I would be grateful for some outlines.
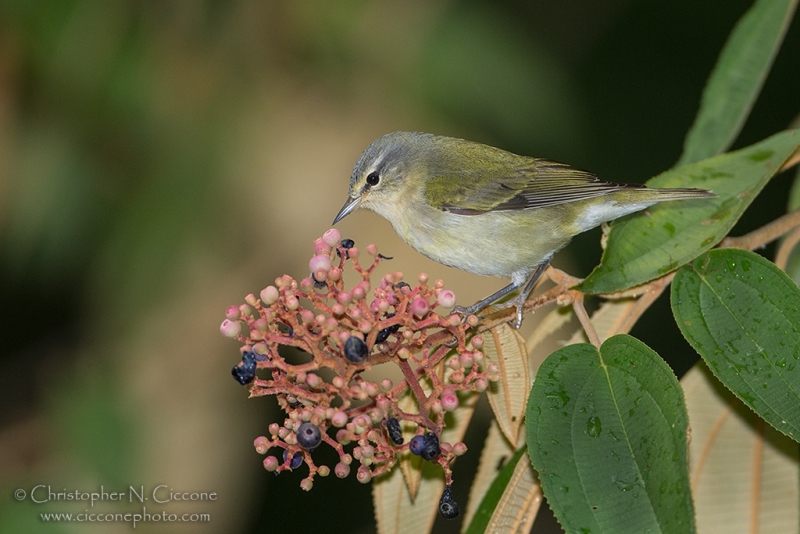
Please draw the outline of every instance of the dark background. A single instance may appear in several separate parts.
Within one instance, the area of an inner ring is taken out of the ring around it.
[[[352,164],[371,140],[392,130],[411,129],[469,138],[520,153],[564,161],[612,181],[642,182],[673,165],[696,112],[703,86],[732,27],[752,2],[742,0],[561,2],[485,1],[129,1],[81,0],[50,2],[0,1],[0,444],[0,532],[62,531],[68,524],[42,524],[38,512],[82,512],[83,503],[17,504],[12,490],[45,483],[66,490],[166,485],[179,491],[218,492],[217,502],[169,506],[169,512],[211,513],[211,524],[149,523],[136,528],[145,532],[371,532],[375,530],[369,487],[333,477],[318,480],[310,494],[299,489],[300,474],[266,474],[251,444],[279,414],[270,399],[250,400],[229,375],[239,347],[217,333],[226,308],[285,273],[302,277],[314,245],[343,203]],[[433,264],[402,243],[379,216],[361,211],[339,224],[344,235],[396,257],[390,268],[442,278],[468,304],[504,284]],[[800,29],[794,23],[737,146],[745,146],[787,127],[800,110]],[[682,339],[662,297],[632,332],[659,352],[681,375],[697,357]],[[775,179],[742,220],[735,235],[756,227],[783,213],[792,178],[788,174]],[[600,259],[599,230],[578,236],[555,264],[584,277]],[[490,414],[484,405],[466,439],[471,450],[458,464],[456,498],[463,506]],[[73,531],[131,531],[128,524],[72,524]],[[455,532],[459,526],[438,521],[436,532]]]

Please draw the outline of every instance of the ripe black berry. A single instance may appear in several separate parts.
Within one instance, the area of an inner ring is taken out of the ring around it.
[[[439,502],[439,512],[442,517],[446,519],[453,519],[459,516],[459,508],[457,503],[453,500],[450,485],[446,485]]]
[[[378,333],[376,337],[376,343],[382,343],[388,339],[389,335],[393,334],[399,331],[401,325],[398,324],[381,329]],[[396,314],[390,313],[386,315],[387,319],[392,317]]]
[[[426,433],[423,437],[423,445],[419,454],[424,460],[433,461],[441,454],[438,437],[433,433]]]
[[[319,445],[321,441],[321,431],[317,426],[309,422],[304,422],[299,427],[297,431],[297,441],[300,446],[307,450],[313,449]]]
[[[409,445],[409,451],[413,454],[420,455],[423,449],[424,445],[424,438],[420,435],[416,435],[410,440]]]
[[[365,342],[359,338],[351,335],[346,341],[344,347],[344,355],[346,359],[352,363],[360,364],[367,360],[368,353],[367,346]]]
[[[301,452],[296,452],[292,457],[290,464],[290,469],[295,469],[299,467],[303,462],[303,456]],[[284,450],[283,456],[284,462],[286,461],[289,456],[289,450]]]
[[[395,418],[391,418],[386,421],[386,426],[388,434],[391,440],[394,444],[399,445],[403,444],[404,440],[400,426],[399,421]]]
[[[232,367],[232,375],[241,385],[245,385],[253,381],[256,376],[256,357],[255,353],[249,351],[242,354],[242,364]]]

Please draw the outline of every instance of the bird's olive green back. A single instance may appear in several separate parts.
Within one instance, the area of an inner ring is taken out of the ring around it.
[[[604,182],[591,173],[549,160],[519,156],[496,148],[458,139],[437,137],[434,157],[426,158],[426,171],[429,176],[425,191],[426,200],[435,208],[465,215],[477,214],[491,211],[516,210],[550,206],[602,196],[624,189],[641,187]],[[449,148],[448,144],[459,144]]]

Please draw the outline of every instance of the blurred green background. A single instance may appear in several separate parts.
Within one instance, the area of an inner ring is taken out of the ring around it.
[[[211,514],[211,523],[144,523],[137,532],[374,532],[369,488],[350,479],[318,479],[310,494],[299,489],[300,474],[272,475],[264,471],[251,441],[280,416],[270,399],[249,400],[229,372],[238,359],[238,345],[218,335],[225,308],[284,274],[303,277],[314,245],[345,200],[351,166],[371,140],[392,130],[412,129],[468,138],[522,153],[564,161],[612,181],[642,182],[676,162],[706,79],[730,30],[751,2],[743,0],[492,1],[211,1],[0,0],[0,333],[0,532],[130,532],[129,523],[42,523],[40,512],[139,511],[139,505],[16,502],[13,490],[49,484],[56,491],[118,491],[164,484],[177,491],[217,492],[218,501],[200,503],[145,504],[151,512]],[[384,219],[361,211],[339,224],[343,234],[394,257],[390,269],[441,277],[466,305],[505,284],[435,265],[401,242]],[[794,23],[738,146],[747,145],[786,127],[800,109],[800,31]],[[697,358],[677,331],[664,298],[633,331],[683,373]],[[783,211],[791,178],[776,178],[738,227],[737,234],[769,221]],[[600,257],[599,231],[577,237],[555,264],[584,277]],[[456,499],[464,504],[486,426],[485,409],[466,441],[472,449],[456,469]],[[459,525],[437,522],[436,532],[456,532]]]

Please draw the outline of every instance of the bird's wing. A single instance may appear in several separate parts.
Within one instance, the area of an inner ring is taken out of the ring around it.
[[[473,172],[435,176],[428,181],[426,188],[426,196],[430,204],[437,208],[458,214],[475,215],[491,211],[507,211],[552,206],[602,196],[625,189],[638,188],[643,186],[619,184],[602,181],[593,174],[573,168],[568,165],[544,159],[531,158],[526,166],[518,166],[494,173],[501,176],[490,180],[481,179]],[[487,174],[484,168],[481,175]]]

